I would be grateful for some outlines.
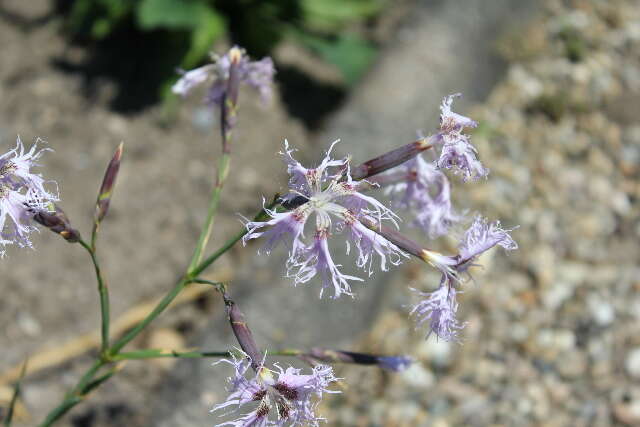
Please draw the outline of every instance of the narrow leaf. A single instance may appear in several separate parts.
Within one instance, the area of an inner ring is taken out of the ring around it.
[[[14,388],[14,392],[11,399],[6,417],[4,420],[4,426],[7,427],[11,426],[13,417],[15,412],[15,407],[17,403],[18,398],[20,394],[21,387],[21,383],[26,373],[27,361],[25,361],[22,366],[19,378],[15,384]]]

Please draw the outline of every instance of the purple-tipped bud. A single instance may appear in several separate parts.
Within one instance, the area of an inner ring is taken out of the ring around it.
[[[100,190],[98,195],[94,217],[94,222],[96,226],[101,222],[108,212],[113,191],[120,166],[123,149],[123,143],[120,143],[113,156],[106,170]]]
[[[396,372],[400,372],[408,369],[415,360],[408,356],[379,356],[377,358],[379,366],[384,369],[389,371]]]
[[[414,361],[411,357],[405,356],[381,356],[363,353],[352,352],[339,350],[333,350],[315,347],[307,354],[300,356],[305,359],[309,358],[328,363],[346,363],[364,365],[376,365],[383,369],[395,372],[399,372],[408,368]]]
[[[262,360],[261,354],[250,330],[245,320],[244,314],[240,310],[233,300],[225,293],[223,293],[223,298],[225,303],[227,315],[233,332],[243,351],[248,355],[252,362],[252,366],[256,372],[259,371],[260,366],[258,362]]]

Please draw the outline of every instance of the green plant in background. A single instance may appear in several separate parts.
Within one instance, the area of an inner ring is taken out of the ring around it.
[[[132,31],[153,36],[168,50],[172,50],[182,68],[193,68],[205,60],[213,44],[225,34],[256,56],[269,55],[282,40],[289,40],[301,44],[323,60],[335,66],[341,72],[345,85],[351,85],[359,79],[371,64],[377,53],[376,46],[366,32],[366,23],[380,14],[387,0],[136,0],[77,0],[70,6],[62,1],[59,9],[64,14],[65,30],[76,39],[99,42],[117,38]],[[168,94],[168,86],[177,78],[172,68],[158,70],[162,75],[159,93]],[[146,52],[146,56],[158,54]]]

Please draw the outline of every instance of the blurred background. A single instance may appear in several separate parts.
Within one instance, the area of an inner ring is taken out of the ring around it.
[[[426,328],[415,330],[408,305],[417,301],[408,288],[435,289],[439,278],[416,260],[355,286],[356,300],[317,301],[318,285],[294,289],[283,277],[284,249],[258,258],[255,245],[235,248],[207,273],[210,279],[227,280],[260,345],[271,348],[323,346],[353,351],[412,355],[419,361],[402,374],[391,374],[367,367],[338,366],[337,375],[345,378],[343,393],[328,397],[319,408],[330,426],[589,426],[640,425],[640,183],[640,4],[634,0],[431,0],[78,0],[74,1],[0,1],[0,142],[5,152],[14,146],[17,134],[27,143],[42,136],[56,152],[45,155],[41,173],[59,183],[62,204],[73,224],[85,234],[89,233],[95,198],[106,165],[119,142],[125,141],[124,161],[109,215],[102,226],[99,244],[118,332],[130,328],[153,300],[163,295],[185,269],[204,217],[219,148],[217,121],[197,94],[183,102],[168,93],[178,68],[189,69],[205,63],[211,50],[222,53],[237,42],[256,58],[271,54],[277,67],[275,100],[265,108],[251,90],[242,90],[232,170],[210,248],[214,248],[241,227],[237,214],[254,215],[262,199],[286,188],[285,169],[276,155],[285,137],[298,149],[302,163],[313,165],[332,140],[343,139],[338,149],[358,163],[437,129],[439,101],[447,94],[463,92],[453,109],[481,122],[471,136],[490,175],[487,181],[463,183],[451,176],[456,208],[500,220],[505,227],[521,226],[513,233],[521,248],[507,256],[499,249],[484,256],[460,299],[460,314],[467,323],[462,345],[424,339]],[[24,381],[16,425],[36,425],[91,364],[99,322],[99,307],[93,270],[83,250],[44,230],[34,238],[35,251],[10,248],[0,264],[0,406],[6,409],[19,363],[29,356],[33,370]],[[226,366],[211,367],[211,360],[128,362],[121,372],[58,423],[62,426],[203,426],[220,421],[207,411],[225,397]],[[194,288],[128,348],[200,348],[219,352],[234,345],[218,296],[207,288]],[[424,243],[446,252],[453,251],[464,224],[451,237]]]

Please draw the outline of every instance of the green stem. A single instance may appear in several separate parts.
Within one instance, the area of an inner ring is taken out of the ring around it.
[[[229,172],[231,158],[229,153],[223,152],[218,165],[218,174],[216,184],[213,189],[207,215],[206,221],[201,233],[188,269],[188,275],[193,276],[193,272],[202,259],[202,254],[208,243],[212,231],[221,193]]]
[[[170,350],[143,350],[139,351],[136,351],[120,353],[114,356],[113,355],[113,360],[119,361],[122,360],[137,360],[159,358],[196,358],[219,357],[228,357],[232,354],[228,351],[216,352],[203,352],[193,351],[181,352]]]
[[[216,261],[221,256],[234,246],[248,232],[244,229],[227,241],[222,247],[195,267],[189,275],[179,280],[169,292],[158,304],[150,314],[124,336],[115,342],[112,346],[102,353],[102,358],[96,361],[92,367],[88,370],[64,401],[50,412],[40,427],[46,427],[50,426],[72,408],[83,400],[84,396],[78,394],[91,382],[98,370],[111,361],[126,360],[122,355],[132,355],[136,352],[124,353],[118,353],[122,348],[132,340],[168,306],[182,290],[185,286],[194,281],[195,277]],[[105,336],[108,337],[108,321],[105,329],[104,318],[108,319],[108,294],[100,273],[99,265],[91,246],[80,240],[81,245],[90,253],[96,269],[101,299],[101,307],[103,314],[103,343]],[[266,214],[263,208],[253,219],[257,221],[264,218]],[[266,208],[271,209],[277,205],[277,196]],[[189,357],[185,356],[154,356],[157,357]],[[204,283],[204,279],[197,279],[197,281]]]
[[[101,351],[104,355],[109,346],[110,311],[108,287],[107,286],[102,275],[100,266],[96,255],[94,238],[92,236],[92,246],[90,246],[83,240],[78,241],[87,251],[91,257],[93,263],[98,284],[98,289],[100,298],[101,318]]]
[[[150,323],[160,314],[164,311],[167,307],[191,280],[187,278],[182,278],[177,283],[165,296],[145,319],[144,319],[126,334],[112,345],[108,352],[111,357],[117,355],[122,348],[132,340]]]
[[[116,361],[127,360],[138,360],[160,358],[199,358],[222,357],[230,357],[233,352],[227,351],[218,352],[210,351],[203,352],[201,351],[189,351],[181,352],[172,350],[154,349],[150,349],[144,350],[120,353],[112,357],[112,360]],[[300,350],[294,349],[283,349],[285,350],[268,351],[268,355],[279,356],[287,356],[296,357],[304,353]]]
[[[72,408],[83,400],[83,397],[73,395],[67,398],[58,406],[54,410],[49,413],[47,417],[38,427],[48,427],[52,425],[64,415]]]
[[[239,241],[247,234],[247,230],[244,228],[234,236],[225,242],[222,246],[193,269],[190,274],[190,277],[196,277],[217,260],[221,256],[234,246]],[[254,217],[254,221],[258,221],[265,218],[266,214],[265,209],[273,209],[278,204],[277,197],[274,197],[274,200],[262,210]]]
[[[116,356],[124,346],[133,339],[167,307],[186,285],[193,282],[197,275],[203,271],[231,248],[246,234],[246,230],[244,229],[230,239],[219,249],[213,254],[198,265],[185,277],[180,280],[174,287],[161,301],[148,316],[131,330],[124,336],[113,344],[109,351],[111,357]],[[275,197],[273,202],[266,206],[267,209],[272,208],[278,203]],[[265,215],[264,209],[253,219],[258,220]]]
[[[83,390],[91,381],[100,368],[108,363],[101,359],[95,361],[93,365],[88,369],[73,389],[57,407],[53,409],[39,426],[40,427],[48,427],[58,420],[72,408],[83,400],[85,396]]]

